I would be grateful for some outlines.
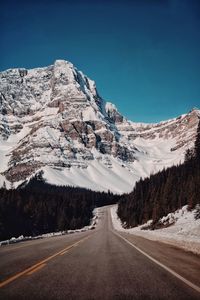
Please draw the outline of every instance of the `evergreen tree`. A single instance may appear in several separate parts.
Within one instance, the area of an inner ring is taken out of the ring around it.
[[[188,162],[194,158],[194,150],[192,149],[187,149],[185,153],[185,162]]]
[[[200,204],[200,129],[200,122],[199,120],[194,150],[194,155],[192,150],[187,150],[186,155],[186,160],[184,164],[172,167],[162,171],[143,180],[141,179],[137,182],[133,191],[129,194],[125,195],[120,199],[118,209],[118,215],[126,227],[133,227],[146,222],[151,219],[153,220],[153,229],[159,224],[159,219],[163,216],[178,209],[187,204],[189,209],[194,209],[198,203]]]
[[[197,129],[197,134],[195,143],[194,148],[194,154],[197,161],[200,162],[200,119],[199,117],[199,121]]]
[[[60,230],[77,229],[89,225],[91,219],[93,215],[92,212],[95,206],[102,206],[116,203],[120,196],[115,196],[111,193],[96,192],[81,188],[77,188],[62,186],[56,186],[45,183],[42,177],[42,173],[33,177],[27,185],[23,185],[17,189],[12,189],[8,190],[4,188],[0,188],[0,240],[11,238],[12,236],[27,235],[35,235]]]

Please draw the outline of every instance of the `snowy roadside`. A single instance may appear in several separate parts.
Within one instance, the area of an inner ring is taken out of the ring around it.
[[[17,237],[13,237],[10,239],[2,241],[0,241],[0,246],[17,243],[30,240],[33,240],[46,238],[53,237],[70,234],[80,232],[84,232],[86,231],[95,229],[98,222],[99,212],[99,208],[95,208],[93,211],[93,217],[91,220],[90,225],[84,227],[79,229],[62,231],[47,233],[36,236],[24,236],[22,235],[16,238]]]
[[[164,242],[178,247],[182,248],[187,251],[190,251],[196,254],[200,254],[200,219],[195,220],[194,215],[195,211],[187,211],[187,205],[178,210],[174,213],[162,218],[163,225],[167,221],[174,224],[170,226],[162,229],[150,230],[142,230],[141,228],[145,226],[145,225],[149,225],[151,221],[147,223],[140,226],[129,229],[124,229],[120,220],[117,215],[117,205],[111,207],[111,215],[113,226],[116,230],[143,237],[151,240]]]

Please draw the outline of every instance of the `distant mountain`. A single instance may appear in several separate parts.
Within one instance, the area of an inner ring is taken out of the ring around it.
[[[162,217],[166,216],[170,213],[172,213],[186,205],[187,205],[188,210],[196,209],[195,217],[200,219],[200,200],[199,196],[200,186],[200,118],[199,121],[194,147],[192,150],[187,150],[184,163],[180,165],[170,167],[137,182],[132,192],[121,197],[118,207],[118,215],[125,227],[134,227],[148,222],[148,225],[145,225],[146,229],[154,229],[171,226],[176,220],[171,221],[169,216],[165,220],[165,227],[162,221]]]
[[[30,70],[22,69],[10,69],[0,73],[0,182],[1,186],[5,182],[7,187],[16,186],[29,179],[37,172],[43,170],[45,179],[50,183],[61,185],[79,186],[101,191],[110,190],[117,193],[130,192],[133,188],[134,183],[141,177],[146,177],[155,172],[169,166],[183,161],[185,150],[192,147],[194,143],[200,111],[195,109],[186,114],[170,120],[154,124],[135,123],[128,120],[119,113],[115,105],[104,101],[98,94],[95,83],[77,69],[69,62],[62,60],[56,60],[54,65]]]

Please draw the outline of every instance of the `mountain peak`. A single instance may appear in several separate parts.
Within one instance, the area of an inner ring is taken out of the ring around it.
[[[60,69],[58,70],[66,72],[66,70],[74,70],[75,72],[75,68],[74,66],[71,62],[64,60],[55,60],[54,65],[54,69]]]
[[[0,164],[0,185],[5,181],[8,187],[10,182],[14,182],[16,186],[29,178],[40,170],[44,170],[44,176],[49,182],[57,184],[80,186],[96,190],[110,190],[118,193],[130,191],[137,180],[163,168],[175,164],[184,159],[185,149],[193,146],[196,134],[198,119],[196,114],[200,112],[195,109],[188,115],[156,124],[150,124],[134,123],[126,120],[118,111],[115,105],[109,102],[105,103],[98,94],[95,83],[80,71],[76,69],[72,63],[64,60],[56,60],[53,65],[29,70],[22,68],[8,70],[0,73],[0,153],[1,157]]]
[[[54,63],[54,65],[67,65],[65,64],[70,65],[73,67],[73,64],[70,62],[66,60],[62,59],[56,59]]]
[[[195,115],[200,116],[200,111],[197,107],[193,107],[189,112],[188,114],[197,114]]]

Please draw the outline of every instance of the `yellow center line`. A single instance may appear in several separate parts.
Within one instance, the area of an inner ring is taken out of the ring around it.
[[[43,268],[46,264],[41,264],[41,265],[31,271],[26,274],[29,275],[30,275],[39,270]]]
[[[22,276],[28,273],[30,273],[34,270],[42,265],[47,263],[50,260],[59,255],[64,254],[63,252],[67,251],[73,247],[75,247],[80,243],[92,236],[92,234],[88,236],[87,236],[71,245],[66,247],[60,251],[50,256],[45,259],[44,259],[30,267],[21,272],[18,273],[5,280],[1,282],[0,283],[0,288],[1,288],[13,281]]]
[[[59,254],[62,255],[66,253],[72,248],[78,245],[77,243],[74,245],[70,246],[66,249],[64,250],[66,251],[63,251]]]

